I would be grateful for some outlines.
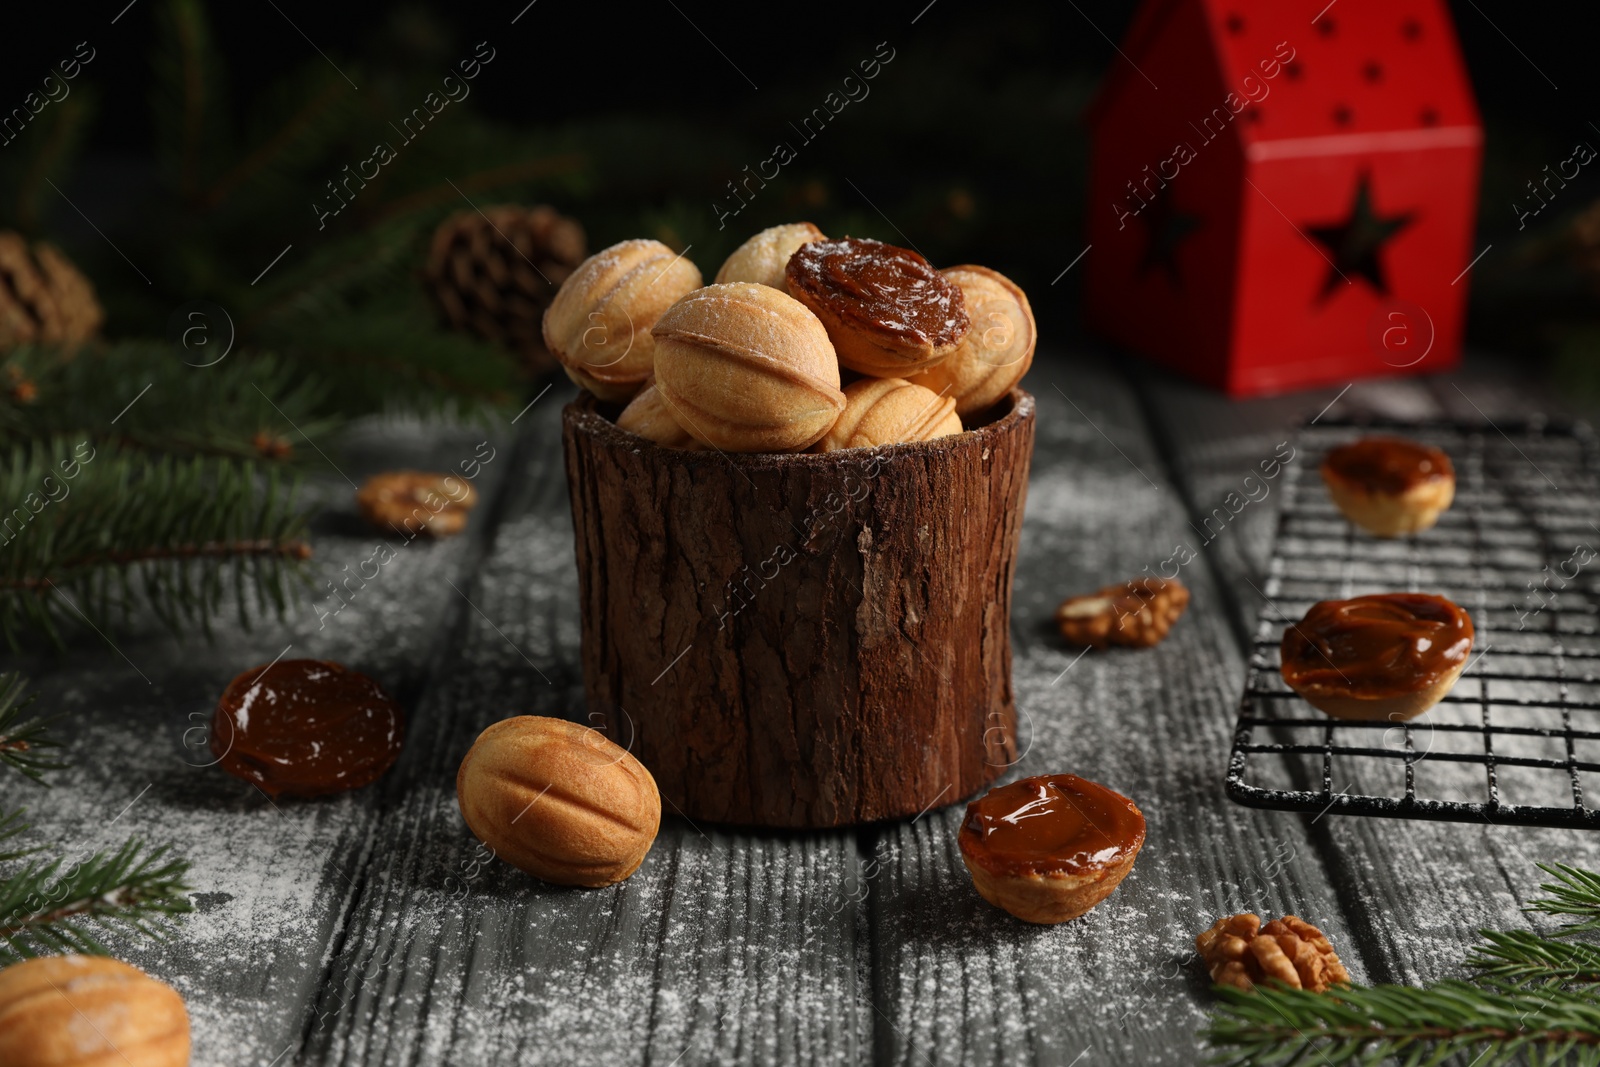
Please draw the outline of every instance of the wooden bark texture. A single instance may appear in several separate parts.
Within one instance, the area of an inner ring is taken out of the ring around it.
[[[1033,440],[1034,400],[1017,391],[975,430],[934,441],[811,455],[744,455],[665,449],[618,429],[593,401],[580,398],[564,412],[564,442],[574,525],[583,632],[583,663],[589,712],[652,770],[668,807],[691,818],[736,824],[821,828],[907,816],[975,793],[1015,760],[1016,733],[1009,636],[1011,589]]]

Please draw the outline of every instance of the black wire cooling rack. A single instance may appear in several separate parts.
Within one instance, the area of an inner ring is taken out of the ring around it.
[[[1584,423],[1414,424],[1332,421],[1303,427],[1297,434],[1295,462],[1287,466],[1282,505],[1230,761],[1226,789],[1234,800],[1253,807],[1326,813],[1600,829],[1600,444]],[[1300,699],[1280,678],[1279,642],[1286,626],[1319,600],[1395,591],[1443,594],[1470,612],[1477,630],[1472,659],[1454,689],[1438,706],[1408,724],[1333,720]],[[1370,432],[1394,433],[1441,447],[1450,455],[1458,474],[1455,502],[1433,529],[1407,539],[1377,540],[1344,521],[1323,487],[1318,468],[1327,450]]]

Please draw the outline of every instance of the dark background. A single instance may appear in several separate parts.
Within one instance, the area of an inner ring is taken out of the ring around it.
[[[799,7],[714,4],[693,0],[616,5],[540,0],[509,26],[524,0],[494,4],[251,1],[209,5],[222,139],[249,128],[249,113],[288,79],[327,75],[329,59],[362,88],[356,97],[399,107],[417,87],[435,83],[482,39],[497,50],[466,105],[496,130],[520,132],[552,150],[575,146],[588,159],[582,171],[535,192],[587,224],[592,249],[629,236],[654,235],[691,252],[708,277],[737,241],[765,225],[808,217],[830,232],[852,232],[919,246],[936,263],[983,261],[1010,273],[1031,292],[1045,328],[1058,339],[1077,333],[1075,278],[1049,283],[1082,247],[1087,137],[1082,115],[1133,14],[1130,2],[978,3],[968,0]],[[1581,387],[1600,344],[1592,322],[1596,277],[1572,249],[1572,218],[1600,195],[1599,168],[1587,168],[1536,226],[1518,234],[1512,204],[1526,179],[1567,156],[1580,138],[1600,144],[1585,105],[1593,100],[1590,36],[1543,5],[1468,3],[1450,4],[1488,132],[1477,247],[1494,242],[1499,253],[1475,272],[1469,343],[1534,358]],[[141,207],[141,191],[156,180],[153,146],[176,115],[158,97],[158,0],[139,0],[111,25],[126,0],[31,10],[28,29],[9,28],[0,100],[9,109],[83,39],[99,53],[75,86],[93,95],[80,161],[63,185],[102,229],[160,255],[163,241],[183,241],[185,224]],[[768,156],[775,140],[797,141],[790,128],[885,40],[896,51],[862,103],[852,104],[727,229],[718,231],[713,204],[726,198],[726,181]],[[127,280],[70,206],[43,198],[31,228],[58,238],[107,290]],[[229,236],[241,263],[265,263],[296,219],[312,220],[305,194],[281,217],[262,199],[263,233]],[[162,300],[107,295],[111,333],[159,330]],[[448,154],[462,149],[441,136],[418,150]],[[153,288],[183,289],[158,277]],[[380,103],[370,125],[382,131]]]

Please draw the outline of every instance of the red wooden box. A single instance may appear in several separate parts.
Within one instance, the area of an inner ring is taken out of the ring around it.
[[[1147,0],[1138,13],[1092,112],[1093,158],[1090,177],[1086,308],[1091,325],[1106,336],[1202,383],[1241,395],[1347,382],[1359,377],[1447,369],[1459,361],[1482,138],[1481,126],[1447,11],[1439,0],[1315,0]]]

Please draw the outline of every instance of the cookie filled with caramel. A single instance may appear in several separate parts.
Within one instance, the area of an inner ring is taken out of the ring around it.
[[[880,377],[903,377],[930,368],[954,352],[971,327],[961,288],[914,251],[869,239],[847,237],[806,243],[790,256],[784,273],[788,291],[816,315],[826,329],[841,365],[860,373]]]
[[[1130,871],[1146,837],[1146,823],[1135,803],[1106,787],[1071,774],[1032,776],[994,789],[970,804],[958,836],[960,851],[980,896],[1017,917],[1033,923],[1057,923],[1082,915],[1108,896]]]
[[[309,797],[343,792],[371,784],[390,768],[401,752],[405,731],[404,712],[373,678],[330,661],[292,658],[253,668],[236,676],[224,692],[213,715],[210,746],[221,767],[234,776],[256,785],[271,796]]]
[[[1452,688],[1468,662],[1475,634],[1469,613],[1444,597],[1419,593],[1389,593],[1318,602],[1299,621],[1286,628],[1280,647],[1282,676],[1286,684],[1315,707],[1338,719],[1402,721],[1415,717],[1438,703]]]
[[[1391,538],[1428,530],[1452,503],[1455,490],[1455,474],[1449,456],[1440,449],[1403,438],[1388,436],[1370,436],[1329,451],[1319,470],[1335,504],[1350,521],[1378,537]]]

